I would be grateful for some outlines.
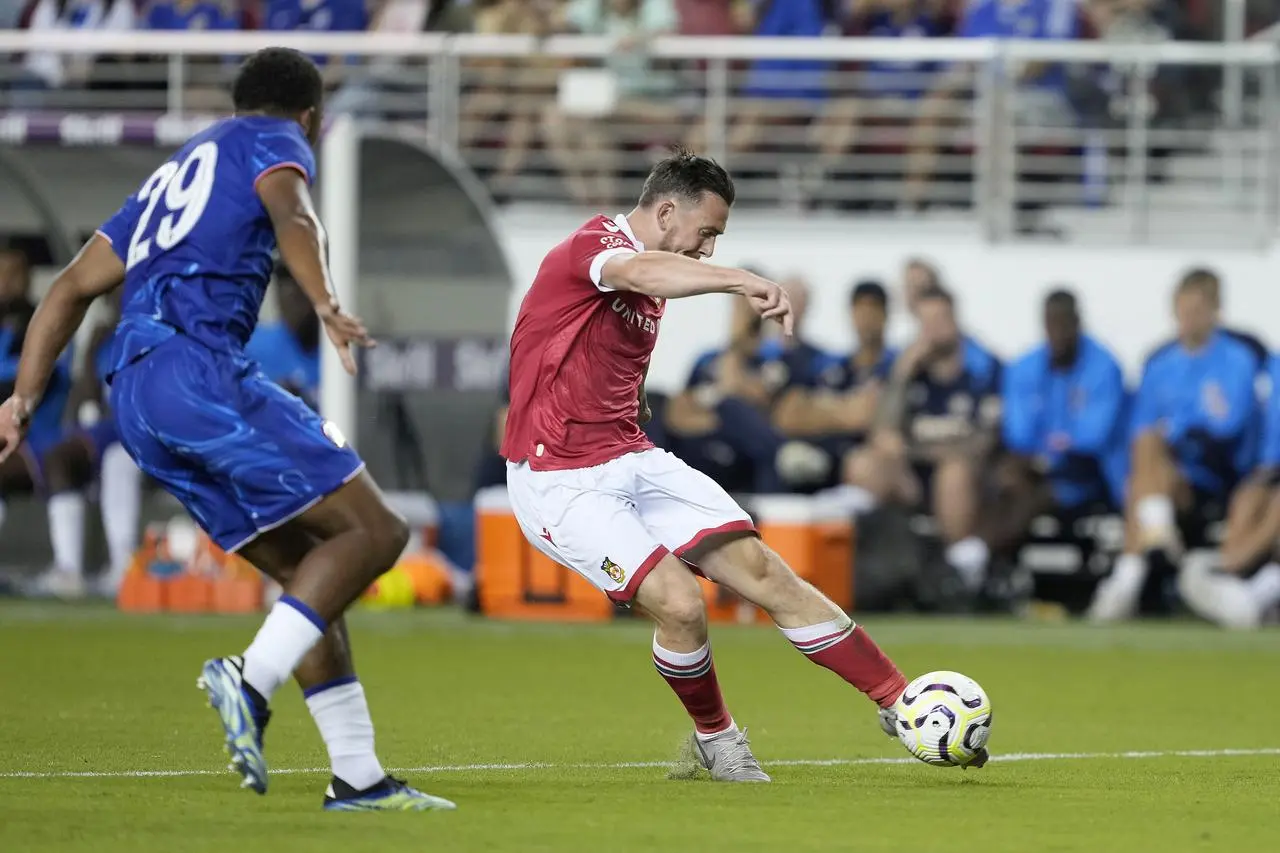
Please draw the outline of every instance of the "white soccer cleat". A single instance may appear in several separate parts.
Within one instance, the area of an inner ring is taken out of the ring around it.
[[[750,750],[746,729],[735,728],[706,739],[693,735],[692,743],[694,756],[699,766],[709,771],[713,781],[734,782],[770,782],[771,778],[763,771],[759,763]]]
[[[881,727],[885,734],[891,738],[898,739],[900,734],[898,726],[899,715],[893,707],[887,708],[880,708],[878,714],[878,719]]]
[[[86,597],[88,590],[85,580],[80,574],[54,567],[37,576],[28,588],[28,593],[31,597],[42,598],[54,598],[66,601],[80,600]]]

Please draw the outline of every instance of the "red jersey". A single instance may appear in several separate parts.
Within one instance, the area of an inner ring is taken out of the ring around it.
[[[662,300],[631,292],[614,291],[600,283],[604,264],[613,257],[644,251],[625,218],[597,216],[548,253],[521,305],[511,341],[509,380],[509,409],[501,455],[511,462],[527,461],[533,470],[559,470],[592,467],[629,453],[654,447],[638,425],[638,394],[652,354],[665,305]]]

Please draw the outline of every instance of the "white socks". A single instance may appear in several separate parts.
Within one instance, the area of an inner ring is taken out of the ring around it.
[[[325,622],[306,604],[289,596],[282,596],[272,608],[259,631],[244,654],[244,681],[269,701],[278,688],[288,680],[303,658],[320,639],[326,628]]]
[[[983,540],[973,535],[948,546],[945,555],[946,562],[957,570],[965,584],[972,590],[980,588],[985,579],[990,556],[989,548]]]
[[[59,493],[50,497],[47,504],[47,513],[55,566],[57,570],[79,577],[84,577],[85,509],[86,501],[84,495],[77,491]]]
[[[374,729],[363,688],[353,676],[336,680],[304,691],[305,700],[325,743],[330,758],[333,775],[357,790],[364,790],[382,781],[386,774],[376,755],[374,747]]]
[[[138,546],[142,480],[142,474],[121,444],[112,444],[103,454],[100,476],[100,493],[101,513],[110,561],[110,577],[114,579],[122,578],[129,565]]]
[[[1147,533],[1163,533],[1174,529],[1176,525],[1175,509],[1172,501],[1167,497],[1160,494],[1141,498],[1136,504],[1136,513],[1139,526]]]

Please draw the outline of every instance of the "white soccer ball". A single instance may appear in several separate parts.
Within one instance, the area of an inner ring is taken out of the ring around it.
[[[918,677],[908,685],[895,706],[899,739],[910,753],[921,761],[936,766],[962,766],[968,764],[987,743],[992,719],[991,703],[985,692],[975,681],[959,673],[950,671],[934,671]]]

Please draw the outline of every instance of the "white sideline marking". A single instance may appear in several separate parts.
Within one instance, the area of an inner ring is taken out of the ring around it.
[[[992,762],[1005,763],[1039,761],[1176,758],[1208,758],[1270,756],[1280,755],[1280,748],[1244,749],[1052,753],[1014,753],[992,756]],[[670,767],[674,761],[646,761],[610,763],[485,763],[429,766],[406,768],[391,768],[389,772],[418,774],[435,773],[463,773],[493,771],[580,769],[637,769]],[[231,775],[225,770],[190,769],[180,770],[96,771],[14,771],[0,772],[0,779],[164,778]],[[765,766],[837,767],[852,766],[918,764],[914,758],[904,757],[846,759],[800,759],[764,761]],[[330,768],[286,768],[270,770],[272,775],[328,774]]]

